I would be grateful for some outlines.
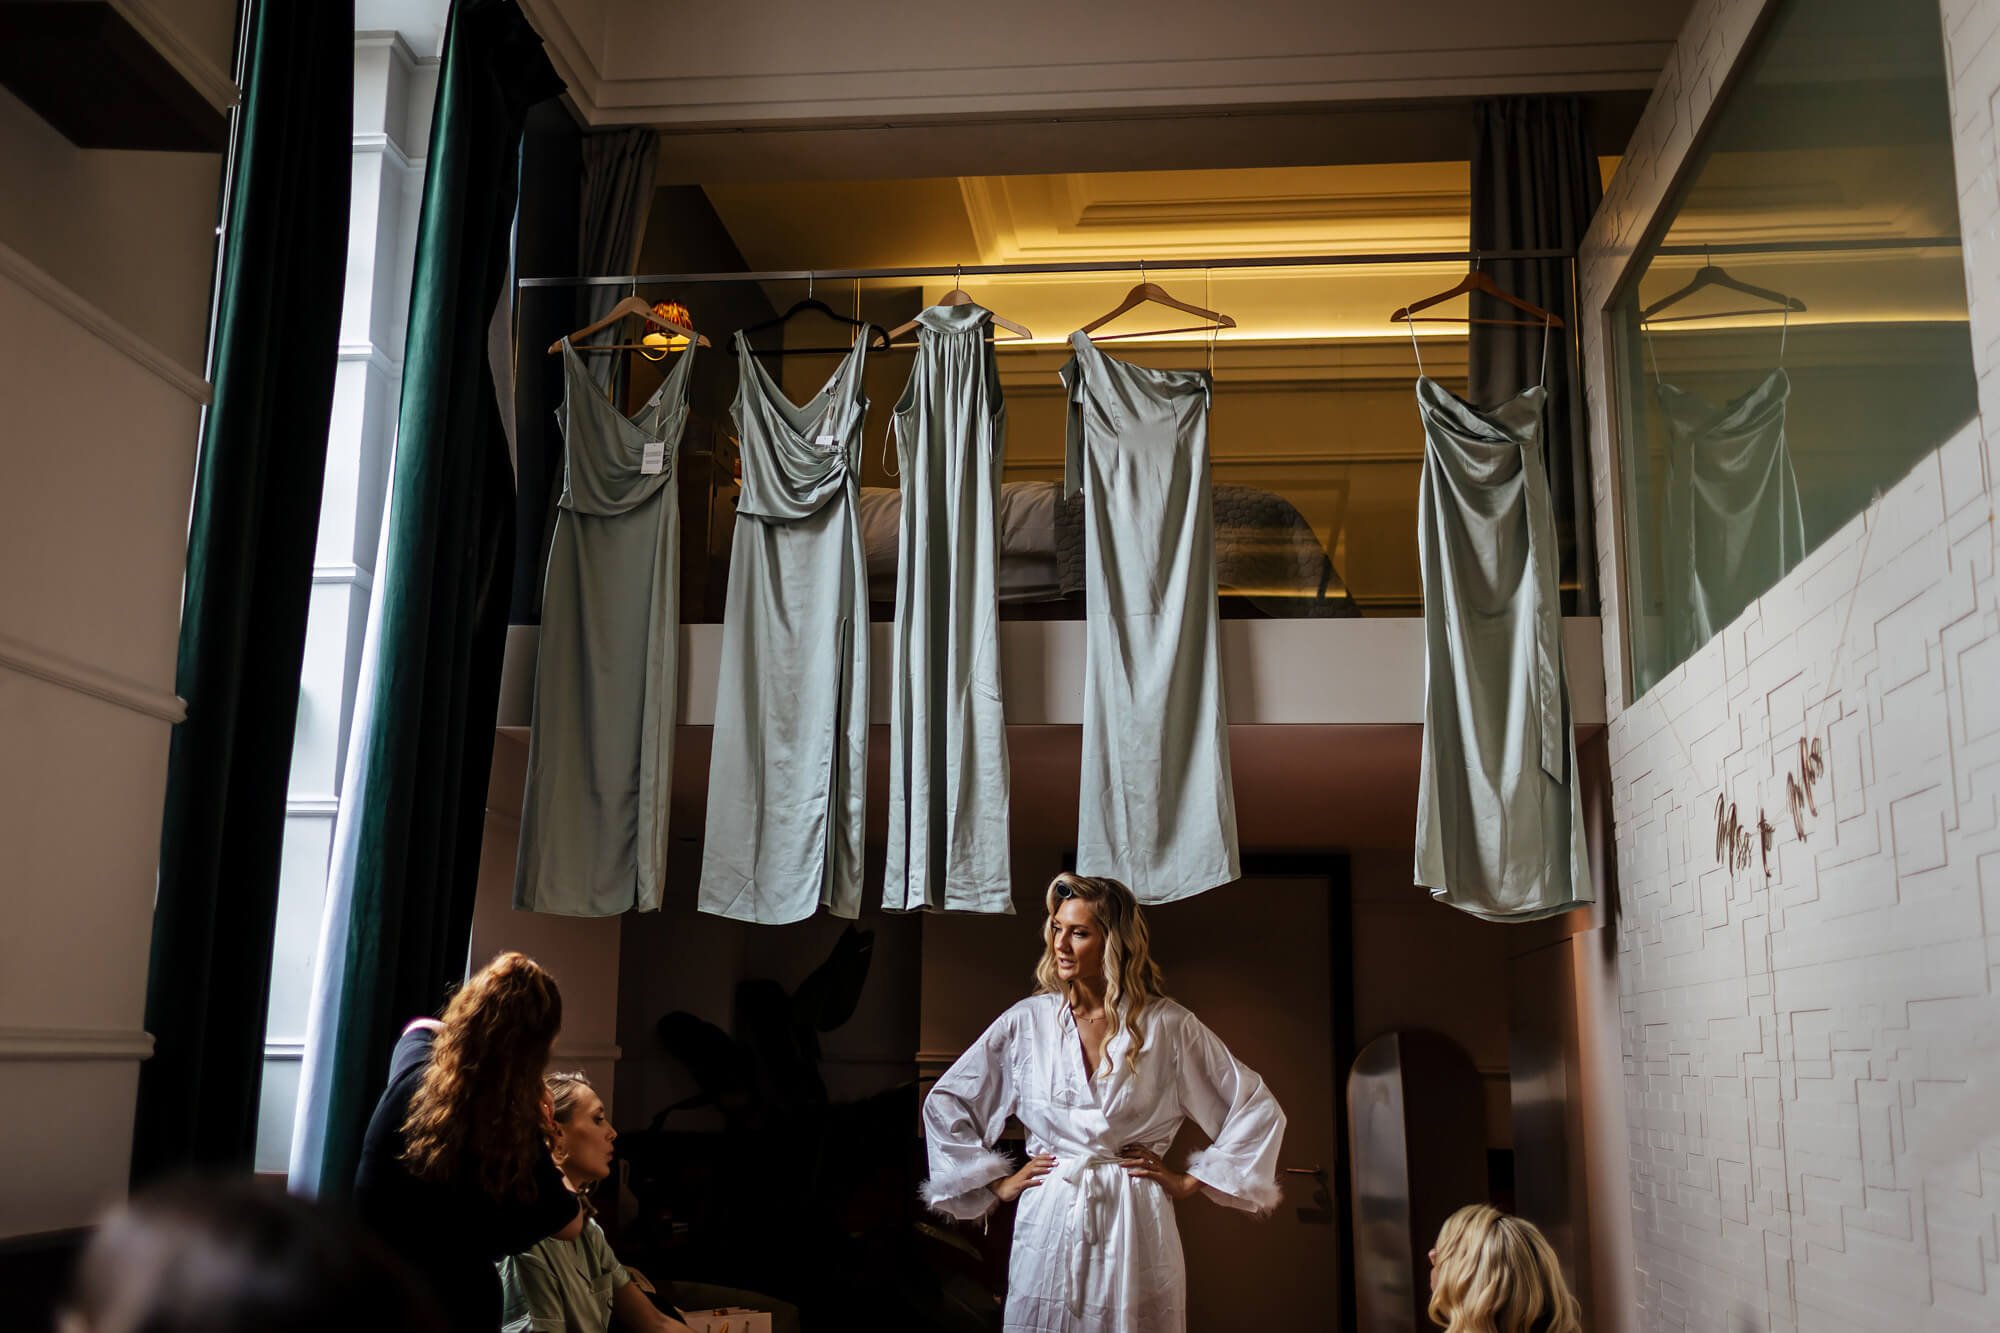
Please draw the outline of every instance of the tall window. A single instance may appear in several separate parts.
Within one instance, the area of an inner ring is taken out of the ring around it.
[[[408,17],[404,31],[358,31],[355,38],[356,92],[347,294],[343,304],[338,365],[287,806],[255,1165],[259,1171],[283,1172],[288,1160],[333,832],[339,806],[393,452],[417,213],[437,70],[436,39],[444,5],[438,0],[376,6],[375,21]]]

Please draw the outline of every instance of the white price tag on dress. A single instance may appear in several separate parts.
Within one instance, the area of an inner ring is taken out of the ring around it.
[[[644,442],[640,470],[642,474],[651,475],[660,473],[664,470],[665,452],[665,441],[649,440]]]
[[[816,437],[815,444],[822,452],[833,452],[837,450],[838,444],[838,436],[831,434],[823,434]]]

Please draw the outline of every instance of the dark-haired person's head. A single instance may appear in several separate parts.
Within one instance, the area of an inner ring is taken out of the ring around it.
[[[247,1180],[184,1180],[148,1190],[105,1218],[86,1248],[60,1328],[67,1333],[333,1333],[364,1328],[389,1333],[431,1333],[444,1325],[430,1298],[403,1267],[372,1238],[314,1204]]]
[[[469,978],[448,1004],[426,1069],[403,1124],[403,1159],[412,1175],[433,1182],[456,1182],[463,1162],[478,1185],[494,1198],[532,1196],[534,1163],[546,1155],[543,1074],[561,1026],[563,1004],[553,976],[524,954],[503,952]]]

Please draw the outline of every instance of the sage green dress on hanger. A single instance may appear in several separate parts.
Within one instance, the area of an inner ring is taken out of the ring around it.
[[[998,508],[1005,435],[1005,410],[990,334],[991,312],[975,305],[930,307],[920,312],[916,361],[894,417],[902,495],[891,684],[889,809],[883,904],[890,910],[929,909],[1005,913],[1012,911],[1008,838],[1009,773],[997,645]]]
[[[530,747],[514,888],[515,908],[575,916],[605,916],[660,907],[677,705],[679,544],[678,453],[686,417],[693,346],[679,354],[654,396],[629,420],[615,410],[565,339],[562,350],[565,391],[559,417],[565,441],[565,475],[546,573]]]
[[[1069,395],[1065,497],[1085,496],[1086,663],[1076,873],[1119,878],[1145,903],[1171,902],[1232,881],[1240,875],[1219,640],[1208,433],[1211,381],[1206,371],[1154,370],[1112,359],[1080,332],[1071,335],[1073,356],[1060,372]]]
[[[822,905],[835,916],[856,917],[861,906],[867,727],[868,639],[864,554],[858,517],[858,475],[867,402],[863,390],[866,331],[820,390],[802,406],[788,401],[737,333],[741,383],[732,409],[739,436],[742,473],[729,571],[716,701],[699,904],[702,911],[753,922],[780,923],[805,919]]]
[[[1656,393],[1668,428],[1662,559],[1669,633],[1683,658],[1736,619],[1757,598],[1797,565],[1805,551],[1802,505],[1785,433],[1790,378],[1778,367],[1745,392],[1719,407],[1673,384],[1657,383]]]
[[[1426,694],[1416,837],[1415,880],[1443,902],[1488,919],[1528,919],[1565,910],[1594,898],[1585,847],[1561,631],[1555,531],[1544,457],[1544,388],[1537,384],[1489,409],[1475,408],[1421,373],[1416,392],[1427,440],[1418,515],[1426,645]]]

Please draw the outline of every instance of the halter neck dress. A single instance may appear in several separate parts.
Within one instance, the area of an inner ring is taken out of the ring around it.
[[[1012,913],[1009,847],[1009,770],[997,643],[999,504],[1006,420],[991,334],[992,312],[971,304],[931,307],[920,312],[915,364],[894,416],[901,491],[891,689],[889,807],[883,905],[892,910],[923,909]]]

